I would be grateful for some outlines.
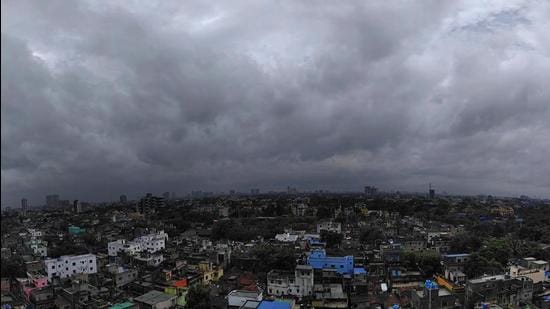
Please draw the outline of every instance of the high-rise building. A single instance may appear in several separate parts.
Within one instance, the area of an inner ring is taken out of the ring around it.
[[[127,196],[125,195],[121,195],[119,201],[120,199],[120,203],[126,203],[127,201]]]
[[[165,200],[169,200],[170,198],[170,192],[165,192],[163,193],[163,197]]]
[[[26,198],[23,198],[21,201],[21,208],[23,216],[25,216],[27,214],[28,206],[28,202]]]
[[[432,185],[430,182],[429,187],[429,199],[434,199],[435,197],[435,191],[432,187]]]
[[[46,198],[46,206],[50,208],[55,208],[59,206],[59,196],[58,194],[54,194],[52,195],[47,195]]]
[[[365,185],[364,190],[365,195],[369,196],[373,196],[377,194],[378,193],[378,189],[376,187],[372,186],[366,186]]]
[[[252,190],[251,188],[251,194],[254,195],[258,195],[260,192],[261,191],[257,188],[253,188]]]
[[[164,198],[160,197],[153,196],[151,193],[147,193],[145,197],[141,198],[139,202],[137,204],[137,208],[138,212],[143,214],[144,213],[149,209],[153,209],[159,207],[165,206],[165,202]]]
[[[73,203],[73,212],[76,213],[81,213],[82,209],[81,204],[79,201],[80,200],[74,200]]]

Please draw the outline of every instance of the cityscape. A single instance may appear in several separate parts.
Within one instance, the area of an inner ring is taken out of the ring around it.
[[[1,0],[1,242],[0,309],[550,309],[550,36],[550,0],[367,1],[241,0],[127,0],[121,1]]]
[[[181,198],[171,191],[156,195],[149,193],[134,201],[123,195],[116,201],[101,203],[63,200],[56,194],[45,196],[45,205],[30,208],[26,199],[22,199],[20,207],[2,210],[2,302],[14,307],[53,308],[393,308],[547,308],[550,289],[550,199],[533,199],[528,197],[458,196],[438,194],[431,183],[425,193],[388,193],[380,191],[373,185],[365,186],[363,192],[333,193],[320,191],[304,192],[289,186],[286,192],[265,192],[253,187],[248,194],[233,191],[223,194],[194,191]]]

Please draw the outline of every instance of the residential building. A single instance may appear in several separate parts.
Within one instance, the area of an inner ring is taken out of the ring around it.
[[[444,288],[440,288],[437,284],[429,280],[427,280],[422,290],[413,291],[412,296],[411,303],[411,307],[415,309],[422,309],[426,308],[437,309],[451,309],[456,308],[456,303],[457,299],[451,292]]]
[[[466,282],[466,276],[464,272],[466,263],[470,260],[470,255],[465,253],[459,254],[447,254],[442,256],[443,271],[445,279],[451,282],[456,285],[464,285]]]
[[[326,255],[326,251],[323,249],[316,249],[312,250],[307,258],[307,264],[311,266],[315,269],[326,269],[324,268],[332,269],[341,274],[353,274],[354,262],[353,256],[335,257],[330,257]]]
[[[235,309],[240,308],[248,301],[262,301],[263,297],[262,293],[260,292],[241,290],[233,290],[227,295],[228,307]]]
[[[159,291],[152,290],[141,296],[134,298],[134,302],[137,303],[140,309],[163,309],[174,308],[176,305],[176,296],[169,295]]]
[[[289,271],[273,270],[270,271],[267,276],[267,291],[269,295],[282,296],[291,296],[302,297],[312,295],[314,280],[313,267],[306,265],[297,265],[294,273]]]
[[[108,252],[109,256],[117,256],[119,252],[124,252],[130,255],[134,255],[141,252],[155,253],[165,249],[166,243],[168,236],[163,230],[159,232],[146,235],[136,238],[132,241],[123,240],[123,239],[111,242],[108,243]]]
[[[533,282],[530,278],[524,277],[519,277],[513,278],[508,275],[498,275],[494,276],[487,276],[466,281],[465,305],[469,307],[481,302],[485,302],[494,303],[504,307],[511,306],[519,306],[520,303],[523,303],[531,300],[533,296]]]
[[[322,230],[323,231],[327,231],[331,232],[340,233],[342,232],[341,227],[341,223],[332,221],[324,221],[326,222],[321,222],[317,224],[317,233],[320,234]]]
[[[56,259],[48,259],[44,261],[45,270],[50,281],[54,276],[57,277],[64,278],[69,277],[75,274],[82,274],[80,273],[90,274],[97,273],[96,255],[92,254],[83,254],[85,255],[67,256],[62,256]]]

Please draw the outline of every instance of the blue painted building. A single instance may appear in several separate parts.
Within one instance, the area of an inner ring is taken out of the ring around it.
[[[354,271],[354,262],[353,256],[335,257],[330,257],[326,256],[326,250],[322,249],[311,250],[309,257],[308,255],[307,263],[315,269],[335,269],[338,273],[343,274],[348,274],[353,275]]]

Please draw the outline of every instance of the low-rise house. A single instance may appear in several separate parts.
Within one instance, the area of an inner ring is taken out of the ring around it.
[[[321,222],[317,224],[317,233],[320,234],[322,230],[323,231],[327,231],[330,232],[341,233],[342,231],[341,223],[340,222],[330,221],[324,221],[326,222]]]
[[[324,269],[326,268],[331,269],[335,269],[338,273],[343,274],[353,274],[354,262],[353,256],[333,257],[327,256],[325,249],[316,249],[312,250],[307,258],[307,264],[316,269]]]
[[[259,302],[263,300],[263,294],[260,292],[240,290],[232,290],[227,296],[228,308],[233,309],[241,308],[247,301],[259,301]]]
[[[176,296],[170,295],[156,290],[152,290],[141,296],[134,298],[134,302],[137,303],[140,309],[165,309],[172,308],[176,307]]]
[[[425,284],[422,290],[413,291],[412,295],[411,303],[411,307],[415,309],[422,309],[426,308],[439,309],[449,309],[456,308],[456,298],[451,292],[444,288],[439,287],[437,284],[429,280]]]
[[[523,303],[531,300],[533,296],[533,282],[530,278],[522,277],[513,278],[508,275],[498,275],[494,276],[487,276],[466,281],[465,302],[466,306],[472,306],[481,302],[488,302],[497,304],[501,306],[519,306],[520,303]]]
[[[459,254],[447,254],[442,256],[443,271],[445,279],[451,282],[456,285],[464,285],[466,282],[466,276],[464,272],[466,263],[470,260],[470,255],[465,253],[461,253]]]

